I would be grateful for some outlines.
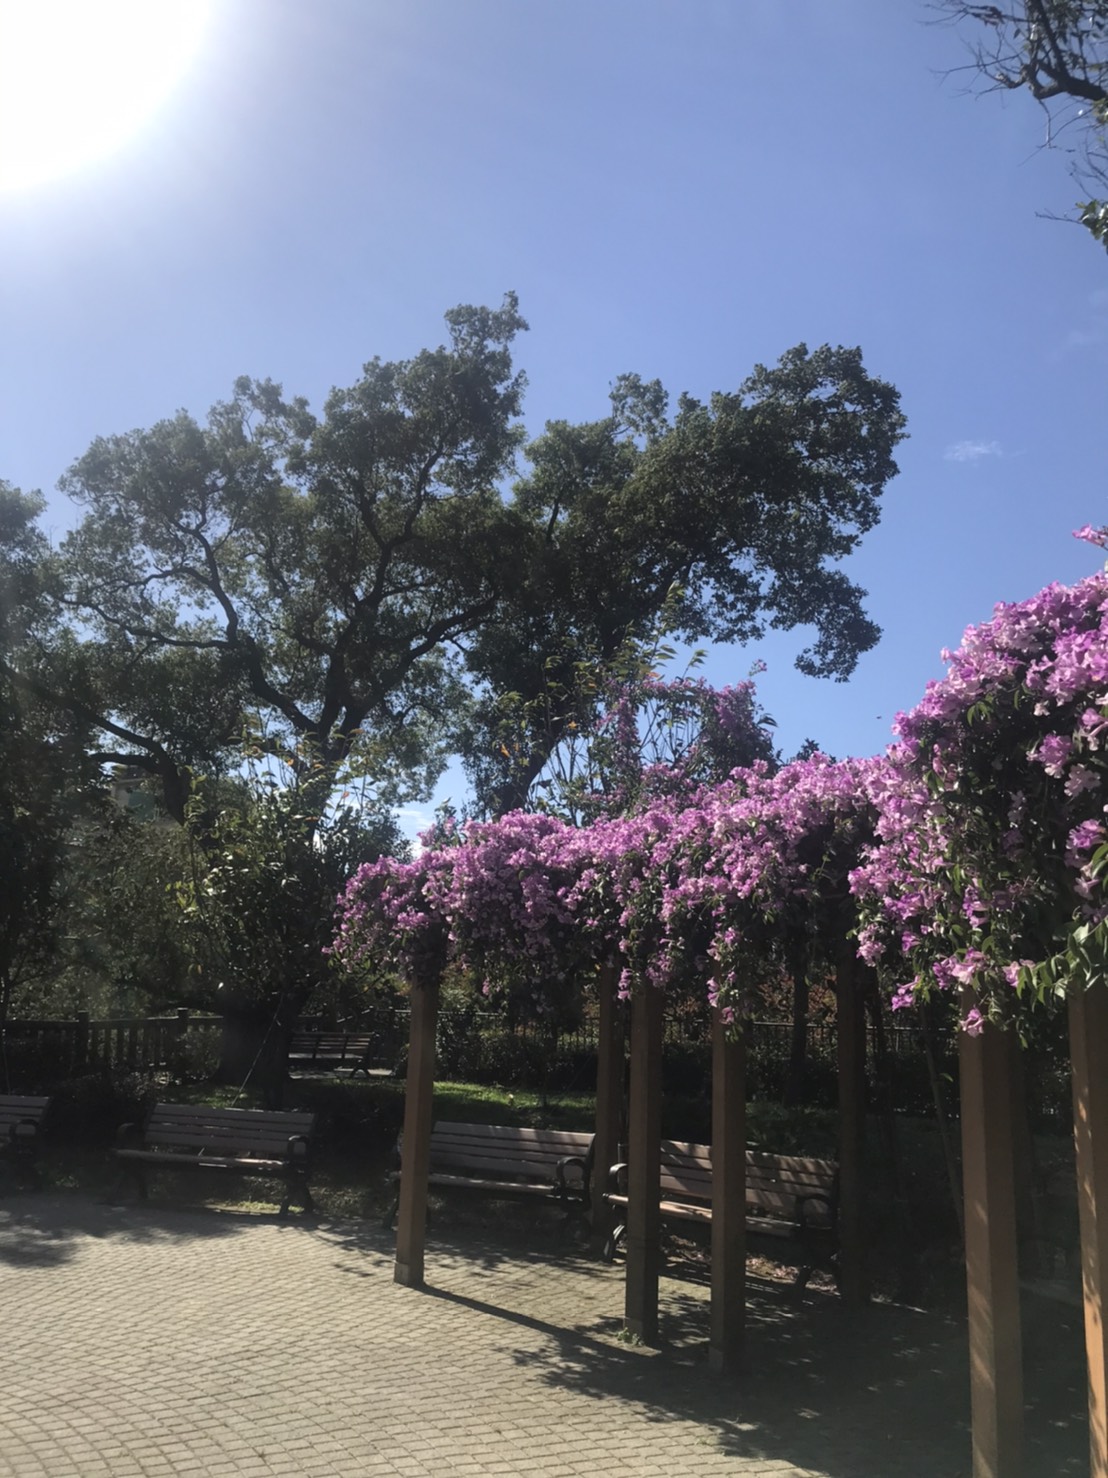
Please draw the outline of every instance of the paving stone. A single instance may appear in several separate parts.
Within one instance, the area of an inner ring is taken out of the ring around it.
[[[965,1336],[957,1321],[884,1305],[851,1315],[834,1296],[812,1292],[795,1302],[781,1286],[751,1282],[748,1368],[742,1376],[713,1376],[706,1365],[707,1288],[687,1277],[666,1277],[662,1287],[663,1352],[622,1344],[623,1271],[540,1245],[508,1245],[436,1224],[428,1244],[426,1292],[394,1284],[390,1237],[377,1227],[157,1207],[102,1207],[78,1195],[26,1194],[0,1200],[0,1478],[362,1478],[514,1478],[859,1478],[961,1478],[969,1472]],[[1029,1478],[1073,1478],[1086,1472],[1079,1329],[1064,1360],[1053,1323],[1036,1379]]]

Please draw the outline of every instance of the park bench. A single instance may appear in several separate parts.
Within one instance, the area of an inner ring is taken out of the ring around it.
[[[309,1214],[315,1209],[308,1183],[310,1142],[315,1120],[314,1114],[276,1111],[231,1109],[158,1103],[143,1127],[127,1123],[119,1130],[114,1154],[121,1168],[116,1193],[128,1179],[134,1182],[142,1199],[146,1199],[149,1170],[198,1170],[283,1180],[285,1189],[279,1215],[286,1216],[294,1194]]]
[[[319,1030],[296,1030],[291,1037],[288,1061],[290,1066],[300,1069],[324,1068],[334,1070],[348,1068],[350,1077],[361,1071],[368,1076],[369,1059],[376,1042],[375,1035],[370,1033],[331,1032]]]
[[[746,1151],[746,1227],[748,1247],[799,1267],[795,1286],[803,1289],[815,1268],[837,1271],[838,1166],[832,1161]],[[711,1223],[712,1174],[710,1146],[664,1140],[661,1147],[660,1210],[663,1219],[705,1226]],[[611,1167],[605,1200],[621,1218],[606,1240],[603,1256],[610,1262],[626,1233],[626,1164]]]
[[[563,1227],[576,1217],[584,1217],[588,1210],[593,1137],[592,1133],[439,1121],[433,1127],[431,1136],[429,1185],[442,1189],[475,1191],[499,1198],[519,1196],[554,1202],[565,1212]],[[398,1192],[384,1221],[387,1229],[393,1225],[399,1204],[399,1184],[401,1169],[393,1174]],[[398,1161],[402,1154],[402,1135],[397,1142]]]
[[[15,1168],[26,1181],[36,1187],[40,1182],[36,1163],[42,1125],[50,1107],[51,1098],[10,1095],[0,1095],[0,1157]]]

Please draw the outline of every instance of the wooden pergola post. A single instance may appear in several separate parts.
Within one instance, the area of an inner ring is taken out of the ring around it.
[[[1069,996],[1069,1012],[1077,1183],[1079,1208],[1088,1387],[1091,1478],[1108,1478],[1108,1338],[1102,1309],[1108,1274],[1108,987],[1102,979],[1087,990],[1079,990]]]
[[[1024,1468],[1022,1366],[1009,1049],[1004,1033],[987,1023],[978,1035],[960,1032],[960,1084],[973,1456],[973,1478],[1019,1478]]]
[[[865,1103],[866,1095],[865,1062],[866,1037],[865,1016],[857,959],[849,943],[845,942],[836,973],[836,1029],[839,1126],[839,1280],[841,1297],[846,1304],[857,1306],[867,1301],[869,1295],[865,1232],[866,1224],[864,1202]]]
[[[631,1033],[631,1075],[628,1138],[628,1183],[625,1327],[647,1344],[658,1343],[658,1286],[660,1262],[660,1226],[659,1203],[661,1119],[661,1055],[663,1028],[663,993],[657,986],[643,985],[633,997]]]
[[[712,1014],[712,1176],[710,1368],[718,1372],[736,1369],[741,1365],[745,1343],[746,1199],[745,1045],[740,1031],[730,1039],[717,1007]]]
[[[424,1280],[424,1259],[435,1066],[436,1029],[439,999],[439,979],[412,984],[409,1047],[405,1099],[400,1188],[394,1273],[394,1282],[410,1287],[422,1287]]]
[[[598,981],[598,1048],[596,1109],[592,1175],[590,1190],[591,1206],[591,1246],[594,1253],[600,1253],[609,1230],[609,1209],[604,1199],[609,1171],[619,1161],[619,1133],[624,1076],[623,1021],[616,995],[618,970],[614,964],[608,963],[600,969]]]

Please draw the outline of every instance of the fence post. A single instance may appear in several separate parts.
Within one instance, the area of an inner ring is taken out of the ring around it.
[[[74,1040],[74,1070],[78,1073],[83,1073],[88,1069],[90,1040],[90,1013],[86,1010],[78,1010],[76,1014],[76,1028]]]

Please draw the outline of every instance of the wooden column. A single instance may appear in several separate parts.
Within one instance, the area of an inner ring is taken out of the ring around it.
[[[710,1368],[720,1372],[740,1367],[745,1345],[746,1195],[745,1046],[740,1032],[730,1041],[718,1010],[712,1012],[712,1181]]]
[[[864,1175],[865,1131],[865,1016],[856,958],[850,945],[846,943],[838,965],[836,982],[837,1074],[839,1121],[839,1248],[840,1292],[845,1304],[857,1306],[867,1301],[869,1294],[865,1238]]]
[[[412,985],[409,1048],[406,1084],[399,1207],[398,1212],[394,1281],[409,1287],[422,1287],[424,1280],[424,1260],[431,1130],[432,1126],[436,1031],[439,997],[439,981]]]
[[[663,1028],[663,993],[655,986],[640,986],[633,999],[631,1033],[631,1075],[628,1138],[628,1216],[625,1309],[625,1328],[648,1345],[658,1343],[658,1285],[660,1262],[660,1225],[659,1206],[661,1115],[661,1052]]]
[[[1003,1033],[987,1024],[978,1037],[960,1032],[960,1081],[973,1456],[973,1478],[1019,1478],[1023,1470],[1023,1419],[1022,1364],[1010,1084],[1008,1080],[1009,1048]]]
[[[610,1229],[609,1209],[604,1200],[609,1170],[619,1159],[619,1132],[624,1077],[623,1016],[616,996],[618,972],[614,965],[608,964],[600,970],[598,984],[598,1048],[596,1109],[591,1196],[592,1219],[591,1244],[594,1253],[599,1253]]]
[[[1069,998],[1077,1182],[1079,1207],[1087,1364],[1091,1478],[1108,1478],[1108,1340],[1103,1311],[1104,1292],[1108,1279],[1108,987],[1102,979],[1086,991],[1078,991]]]

